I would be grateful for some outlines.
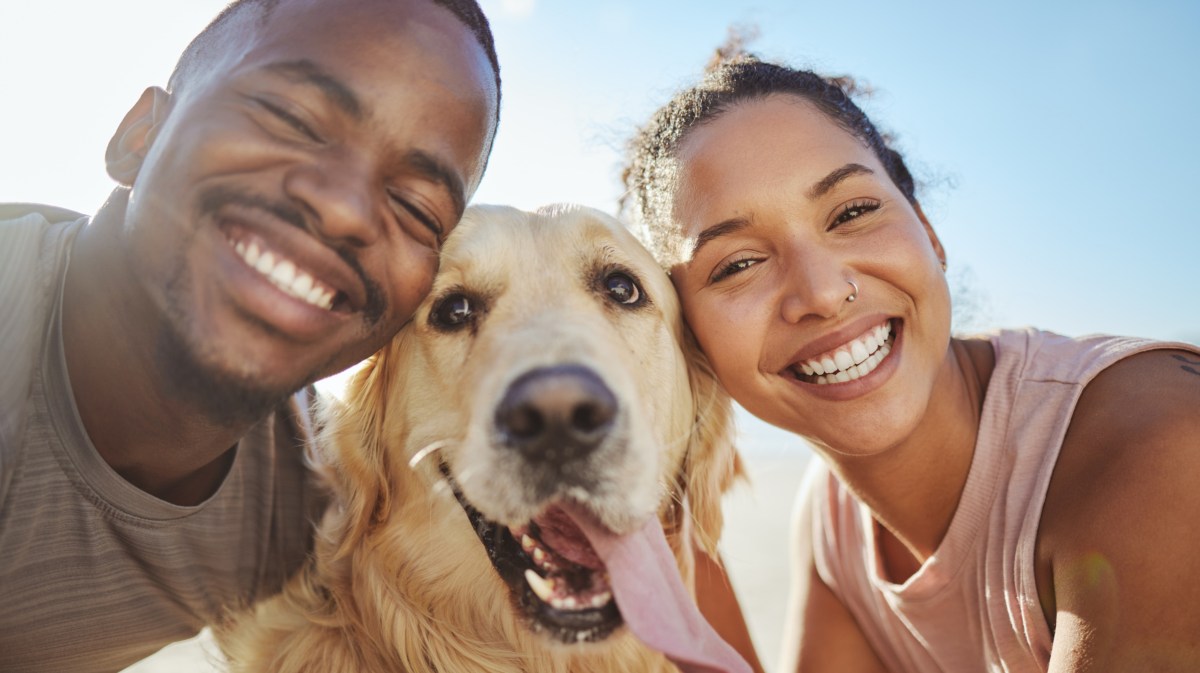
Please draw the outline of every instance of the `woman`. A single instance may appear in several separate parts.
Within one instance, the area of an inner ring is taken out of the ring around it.
[[[945,251],[920,207],[905,163],[847,95],[848,83],[743,57],[724,64],[659,110],[632,143],[626,211],[642,224],[646,241],[670,271],[690,325],[717,374],[736,400],[757,417],[807,438],[818,455],[798,505],[794,530],[795,576],[784,658],[787,671],[1200,671],[1200,590],[1192,579],[1200,568],[1200,536],[1194,533],[1195,512],[1200,510],[1200,351],[1192,345],[1110,337],[1071,339],[1031,329],[952,339]]]

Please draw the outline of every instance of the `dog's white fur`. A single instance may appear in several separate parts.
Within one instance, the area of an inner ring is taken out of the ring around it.
[[[719,499],[740,469],[731,441],[731,406],[683,326],[675,294],[665,273],[619,222],[595,210],[555,206],[532,214],[505,207],[473,207],[447,242],[433,290],[410,324],[351,380],[343,405],[327,409],[315,456],[333,488],[333,501],[319,529],[314,558],[281,594],[234,618],[218,634],[233,671],[419,671],[460,672],[639,671],[674,670],[662,656],[648,650],[623,628],[597,644],[561,645],[529,631],[438,467],[444,463],[474,507],[492,520],[511,526],[526,522],[548,504],[522,482],[529,467],[518,453],[495,445],[491,428],[498,399],[517,376],[540,365],[579,364],[597,372],[620,403],[614,434],[587,459],[591,485],[557,495],[585,502],[610,529],[626,533],[650,516],[660,516],[687,584],[691,586],[691,542],[713,553],[722,523]],[[456,290],[475,298],[476,319],[466,330],[438,330],[429,317],[439,299]],[[650,300],[633,310],[605,295],[602,279],[609,269],[629,269]]]

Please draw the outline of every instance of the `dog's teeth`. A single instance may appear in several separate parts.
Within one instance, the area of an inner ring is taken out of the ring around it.
[[[539,565],[544,565],[547,558],[547,554],[541,549],[535,547],[532,552],[532,558],[535,563]]]
[[[574,596],[568,596],[564,598],[552,598],[548,601],[553,608],[561,610],[577,610],[579,607],[578,602]]]
[[[593,608],[597,608],[602,607],[612,600],[612,593],[609,591],[605,591],[592,597],[590,601],[590,606]]]
[[[525,569],[525,577],[527,582],[537,596],[542,600],[548,602],[554,605],[551,598],[554,590],[554,580],[543,578],[531,569]]]
[[[536,548],[536,544],[534,540],[526,534],[523,534],[520,541],[523,550],[527,553],[532,553],[535,548]]]

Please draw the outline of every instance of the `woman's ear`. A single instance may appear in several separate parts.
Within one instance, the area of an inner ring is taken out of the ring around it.
[[[131,187],[166,116],[170,95],[158,86],[145,89],[139,99],[126,114],[109,143],[106,152],[106,170],[111,177],[124,187]]]
[[[927,235],[944,271],[947,267],[947,258],[946,253],[937,235],[918,202],[913,202],[912,205],[925,230]]]

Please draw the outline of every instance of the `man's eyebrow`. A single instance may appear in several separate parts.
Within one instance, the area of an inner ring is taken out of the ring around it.
[[[856,163],[849,163],[839,168],[834,170],[810,188],[806,195],[809,200],[815,200],[827,194],[843,180],[855,175],[865,174],[869,175],[874,174],[873,170],[863,165]]]
[[[691,257],[694,258],[699,251],[704,245],[713,240],[722,236],[736,232],[748,226],[749,222],[743,218],[735,218],[723,221],[706,229],[699,233],[691,250]]]
[[[317,89],[338,108],[358,122],[364,118],[364,108],[358,97],[347,84],[327,72],[311,60],[301,59],[274,63],[267,66],[267,70],[281,75],[292,81],[312,86]]]
[[[453,202],[456,217],[460,217],[465,209],[465,186],[460,176],[434,157],[426,152],[419,150],[412,150],[405,155],[404,164],[424,178],[440,184],[445,188]]]

